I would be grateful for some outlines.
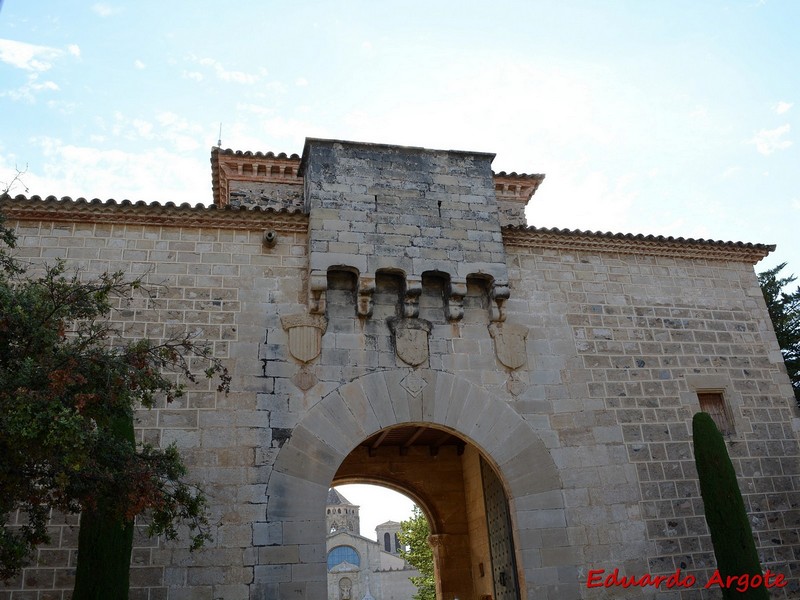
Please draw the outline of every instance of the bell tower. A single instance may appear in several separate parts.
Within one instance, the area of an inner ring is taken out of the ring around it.
[[[358,535],[360,534],[360,527],[359,506],[353,504],[348,500],[334,488],[329,488],[326,506],[326,522],[328,534],[343,531],[349,532]]]

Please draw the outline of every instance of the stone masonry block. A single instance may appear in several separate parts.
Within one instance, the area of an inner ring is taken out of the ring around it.
[[[274,522],[253,523],[253,544],[256,546],[270,546],[283,547],[283,526],[281,522],[273,521]]]

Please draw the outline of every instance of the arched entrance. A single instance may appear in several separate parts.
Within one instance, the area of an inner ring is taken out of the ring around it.
[[[375,479],[386,484],[399,478],[403,463],[398,460],[387,460],[368,466],[369,448],[403,458],[398,448],[381,449],[391,435],[404,436],[409,456],[430,456],[433,436],[452,436],[438,445],[438,453],[459,456],[459,447],[464,445],[460,459],[449,466],[477,479],[480,470],[460,464],[466,460],[480,465],[481,456],[497,476],[507,502],[521,598],[546,597],[558,583],[559,578],[577,580],[577,564],[542,564],[543,530],[565,529],[566,523],[560,477],[550,454],[532,427],[504,401],[464,379],[445,372],[422,369],[394,369],[367,374],[336,388],[308,408],[279,452],[268,480],[266,522],[253,527],[262,541],[297,549],[283,554],[281,576],[291,578],[274,584],[257,578],[256,586],[282,595],[277,597],[315,599],[326,596],[325,527],[325,504],[329,487],[335,481]],[[408,482],[394,483],[428,510],[437,531],[457,537],[441,539],[440,556],[454,563],[451,573],[461,572],[471,583],[475,580],[471,570],[481,571],[478,559],[489,543],[470,540],[468,518],[479,519],[480,511],[466,512],[467,489],[477,489],[465,476],[444,478],[463,490],[451,497],[464,499],[451,505],[435,500],[431,486],[417,487],[410,473]],[[468,548],[466,560],[447,553],[450,548]],[[414,472],[431,475],[429,458],[424,466],[417,464]],[[409,442],[410,427],[422,429],[417,439]],[[484,578],[491,577],[489,561],[484,557]],[[272,573],[274,561],[265,569],[256,569],[256,573]],[[444,595],[440,600],[453,600],[454,596]],[[483,550],[473,553],[474,543]]]
[[[406,423],[379,431],[363,441],[349,454],[337,471],[332,484],[353,483],[377,483],[401,492],[413,498],[427,516],[430,527],[438,598],[492,598],[496,600],[518,600],[520,596],[512,528],[507,499],[499,477],[478,448],[451,429],[419,423]]]

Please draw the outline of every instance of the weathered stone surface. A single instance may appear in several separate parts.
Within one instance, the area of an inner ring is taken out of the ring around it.
[[[309,362],[319,356],[321,349],[321,338],[327,328],[327,319],[319,315],[300,313],[282,317],[281,322],[288,335],[288,348],[293,357],[305,363]]]
[[[489,332],[494,342],[495,350],[498,359],[502,364],[511,369],[517,369],[523,366],[527,361],[527,354],[525,342],[528,335],[528,328],[523,326],[509,323],[493,323],[489,325]]]
[[[22,256],[34,263],[58,257],[87,268],[87,277],[112,269],[140,275],[159,287],[157,303],[137,298],[115,315],[124,339],[188,329],[209,342],[234,375],[232,394],[224,397],[204,381],[175,404],[137,413],[139,440],[157,444],[178,443],[189,465],[189,478],[206,489],[221,536],[214,546],[195,555],[174,544],[136,537],[134,598],[326,598],[324,507],[329,484],[346,478],[391,481],[427,506],[439,540],[457,540],[463,561],[442,576],[448,585],[466,585],[466,598],[495,593],[488,578],[474,575],[491,563],[478,460],[485,459],[502,480],[511,511],[518,568],[529,598],[594,598],[584,585],[588,568],[669,575],[678,567],[704,581],[715,568],[693,464],[689,425],[701,390],[721,390],[733,425],[730,448],[764,565],[796,582],[800,576],[796,481],[800,454],[790,389],[751,264],[757,251],[738,246],[501,229],[502,219],[520,219],[520,176],[491,176],[489,155],[310,140],[299,178],[300,160],[220,154],[220,189],[248,193],[225,201],[295,208],[300,188],[307,216],[251,213],[223,221],[219,211],[134,207],[55,208],[51,219],[42,200],[28,214],[3,204],[19,236]],[[72,585],[68,561],[77,544],[73,518],[52,522],[54,545],[41,551],[38,562],[0,595],[65,597]],[[628,590],[625,597],[697,598],[700,590]],[[379,435],[410,431],[406,446],[381,447]],[[270,249],[261,242],[265,230],[275,227],[279,241]],[[292,330],[306,327],[310,336],[292,339]],[[798,591],[790,586],[776,597],[790,597]],[[399,323],[428,323],[417,329]]]
[[[394,341],[398,357],[408,365],[417,366],[427,361],[429,354],[428,339],[431,329],[431,324],[425,320],[413,318],[405,318],[396,320],[390,320],[389,325],[394,335]]]

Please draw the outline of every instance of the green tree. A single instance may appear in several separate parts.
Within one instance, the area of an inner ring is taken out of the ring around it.
[[[81,514],[78,579],[91,548],[96,545],[90,577],[96,579],[106,570],[113,572],[105,561],[116,556],[127,578],[133,520],[146,511],[150,534],[175,539],[182,523],[192,531],[192,548],[200,547],[209,537],[204,494],[183,480],[186,471],[175,445],[164,449],[135,445],[132,434],[134,409],[163,399],[169,402],[184,393],[184,381],[195,382],[199,363],[206,377],[218,377],[220,391],[227,391],[230,378],[223,364],[212,356],[209,347],[184,334],[165,340],[123,340],[108,319],[116,306],[135,295],[148,293],[140,279],[128,281],[122,273],[105,274],[89,282],[79,272],[69,273],[63,261],[36,269],[32,275],[10,254],[16,238],[0,220],[0,579],[9,579],[28,563],[38,545],[48,542],[47,522],[52,510]],[[127,598],[127,582],[124,592],[93,591],[73,598]],[[110,536],[101,542],[90,537],[92,526]],[[123,550],[111,552],[106,544],[110,540]]]
[[[782,263],[776,267],[758,274],[758,278],[778,342],[781,348],[786,366],[794,391],[796,401],[800,407],[800,286],[793,292],[788,293],[783,290],[796,280],[796,276],[780,277],[780,273],[785,267],[787,263]]]
[[[751,582],[754,575],[763,575],[752,532],[734,470],[722,436],[710,415],[700,411],[693,416],[693,445],[706,521],[710,532],[718,569],[724,582],[730,576],[740,577],[746,574]],[[735,586],[722,589],[723,599],[769,600],[769,592],[765,586],[761,585],[740,593]]]
[[[401,529],[398,535],[401,547],[400,556],[420,572],[420,576],[410,578],[412,582],[418,588],[414,596],[414,600],[436,600],[436,587],[435,583],[433,554],[432,549],[428,541],[430,530],[428,522],[426,518],[419,507],[414,506],[411,518],[401,522]]]

